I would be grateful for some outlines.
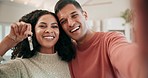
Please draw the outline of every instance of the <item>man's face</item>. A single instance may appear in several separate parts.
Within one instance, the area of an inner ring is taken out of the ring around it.
[[[69,4],[67,5],[58,12],[57,15],[60,21],[60,23],[62,26],[62,27],[67,34],[73,39],[77,41],[82,40],[85,35],[87,31],[86,24],[87,16],[86,12],[82,12],[81,10],[77,8],[72,4]]]

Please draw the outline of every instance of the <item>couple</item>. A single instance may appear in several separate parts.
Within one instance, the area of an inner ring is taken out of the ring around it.
[[[4,38],[0,45],[1,50],[0,51],[0,55],[3,56],[8,49],[14,47],[13,55],[12,58],[17,58],[7,63],[0,65],[0,78],[143,78],[143,68],[143,63],[141,63],[138,49],[137,44],[133,43],[128,43],[123,34],[115,32],[96,32],[89,30],[86,21],[88,17],[86,12],[82,9],[78,2],[74,0],[59,0],[55,7],[55,14],[44,10],[36,10],[24,16],[17,22],[11,25],[11,29],[10,33]],[[33,37],[32,38],[33,50],[30,50],[29,43],[27,39],[28,35]]]

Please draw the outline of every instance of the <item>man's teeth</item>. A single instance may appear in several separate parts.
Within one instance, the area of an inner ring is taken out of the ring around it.
[[[70,31],[73,32],[79,29],[81,27],[77,27],[72,30]]]

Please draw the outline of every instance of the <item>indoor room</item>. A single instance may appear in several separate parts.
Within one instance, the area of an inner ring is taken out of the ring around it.
[[[82,6],[82,8],[86,11],[88,15],[88,19],[87,23],[89,24],[89,28],[93,30],[94,31],[104,31],[102,32],[111,31],[118,31],[123,32],[129,42],[131,42],[133,39],[132,35],[131,37],[132,32],[131,27],[132,29],[130,22],[130,9],[129,0],[78,0],[78,1]],[[37,9],[43,9],[48,10],[54,12],[53,7],[54,9],[54,6],[58,0],[0,0],[0,36],[0,40],[1,40],[9,33],[10,29],[11,22],[12,23],[18,21],[19,18],[25,14]],[[4,57],[6,59],[10,58],[11,52],[11,50],[8,50],[10,51],[6,53]]]

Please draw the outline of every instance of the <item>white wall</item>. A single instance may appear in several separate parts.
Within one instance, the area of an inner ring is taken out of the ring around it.
[[[129,1],[131,0],[109,0],[113,2],[110,4],[105,4],[93,6],[83,6],[84,10],[86,10],[89,16],[89,19],[91,19],[95,20],[107,18],[116,17],[120,16],[123,11],[129,7]],[[38,9],[36,8],[35,7],[21,4],[16,4],[18,3],[14,4],[13,2],[5,3],[7,2],[1,2],[0,0],[0,22],[13,22],[17,20],[23,15],[27,13],[32,11],[33,10]],[[97,3],[97,0],[96,1]]]
[[[118,17],[117,18],[121,16],[122,15],[122,11],[123,13],[126,9],[130,8],[129,3],[130,3],[129,1],[131,0],[103,0],[105,1],[109,1],[109,2],[111,1],[111,3],[106,4],[102,4],[93,6],[83,6],[83,9],[87,12],[89,20],[93,21],[94,22],[92,27],[94,31],[95,28],[95,31],[103,31],[102,28],[103,28],[102,25],[102,20],[110,18],[114,18]]]
[[[115,17],[119,17],[123,11],[125,11],[128,7],[129,9],[129,1],[131,0],[109,0],[113,2],[109,4],[103,4],[95,6],[84,6],[83,9],[86,10],[89,16],[88,15],[89,19],[97,20],[99,19],[110,18]]]
[[[4,2],[0,2],[0,22],[5,23],[11,23],[19,20],[23,15],[28,13],[36,9],[35,7],[28,6],[24,5],[16,4],[18,3],[15,4],[11,2],[8,3]]]

